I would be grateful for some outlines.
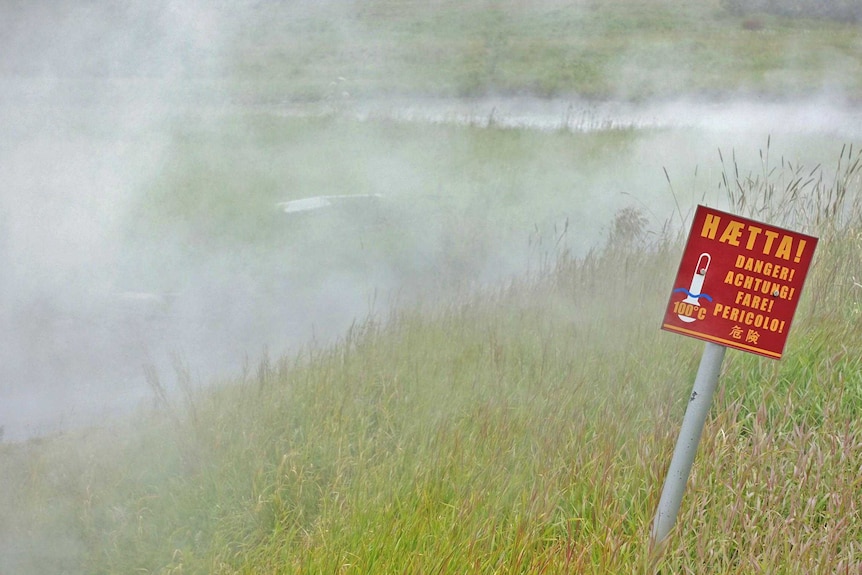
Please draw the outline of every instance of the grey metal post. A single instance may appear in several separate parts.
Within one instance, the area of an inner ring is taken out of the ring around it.
[[[665,482],[653,525],[652,538],[654,543],[660,543],[665,539],[675,523],[687,481],[696,453],[706,418],[710,408],[726,349],[725,346],[707,342],[702,357],[690,398]]]

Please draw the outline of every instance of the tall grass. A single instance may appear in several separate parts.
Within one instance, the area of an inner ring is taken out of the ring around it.
[[[737,211],[782,223],[785,219],[823,236],[785,354],[781,362],[730,352],[675,530],[660,553],[649,550],[650,525],[697,366],[700,343],[657,330],[681,247],[681,237],[648,234],[636,209],[619,213],[607,246],[581,258],[563,256],[550,268],[491,290],[462,294],[446,303],[412,307],[357,323],[337,344],[274,360],[265,357],[239,381],[197,390],[179,364],[184,397],[122,423],[22,445],[2,445],[3,572],[173,573],[858,573],[862,568],[859,449],[862,445],[862,250],[859,154],[847,149],[835,178],[786,164],[751,178],[725,172],[725,183]]]

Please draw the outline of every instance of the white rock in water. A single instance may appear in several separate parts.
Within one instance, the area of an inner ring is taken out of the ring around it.
[[[356,194],[352,195],[339,195],[317,196],[282,202],[275,205],[285,213],[295,213],[315,210],[323,208],[348,204],[352,205],[359,202],[363,203],[382,197],[378,194]]]

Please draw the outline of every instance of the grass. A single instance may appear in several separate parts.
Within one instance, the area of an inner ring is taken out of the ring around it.
[[[730,12],[717,2],[705,1],[685,4],[662,1],[559,3],[483,2],[432,4],[383,0],[362,3],[346,18],[343,12],[323,9],[298,15],[289,6],[273,7],[238,28],[235,57],[237,76],[264,81],[252,85],[269,87],[255,96],[265,99],[313,99],[395,94],[462,96],[507,93],[527,93],[548,96],[580,95],[589,98],[615,97],[634,100],[692,95],[762,94],[780,98],[817,93],[826,88],[859,97],[859,66],[858,25],[852,22],[790,18],[772,15],[759,16],[757,29],[745,26],[751,17]]]
[[[467,276],[479,281],[498,279],[527,262],[534,266],[554,250],[568,219],[573,225],[563,244],[580,251],[602,234],[621,193],[632,189],[621,177],[638,180],[645,200],[665,194],[659,171],[648,182],[635,163],[609,174],[603,168],[621,154],[633,156],[649,133],[626,129],[584,133],[561,130],[548,132],[455,125],[428,125],[383,121],[360,121],[342,118],[282,118],[252,113],[226,116],[217,126],[186,124],[173,135],[168,162],[146,186],[124,226],[126,241],[154,263],[123,271],[124,277],[144,277],[137,283],[151,285],[150,268],[166,270],[151,289],[170,291],[181,289],[184,275],[209,258],[230,258],[235,268],[276,290],[289,277],[303,279],[298,289],[318,290],[333,268],[361,283],[384,275],[419,285],[439,282],[442,288]],[[354,210],[331,210],[326,213],[288,215],[275,208],[277,203],[309,196],[340,194],[380,194],[361,214]],[[589,207],[595,217],[581,217]]]
[[[485,126],[427,125],[383,120],[367,122],[342,118],[281,118],[266,114],[242,113],[225,116],[215,127],[188,121],[171,138],[171,158],[149,186],[135,213],[142,233],[162,224],[194,228],[210,243],[265,243],[284,228],[283,218],[267,221],[260,214],[273,212],[277,202],[313,195],[350,194],[378,194],[411,202],[429,198],[441,205],[440,209],[462,211],[482,206],[490,219],[510,219],[513,214],[524,213],[517,225],[520,229],[543,220],[532,204],[528,188],[538,179],[547,180],[548,193],[571,201],[573,176],[597,178],[610,156],[627,153],[646,134],[624,129],[581,134],[562,129],[566,118],[561,116],[559,133],[524,130],[488,130]],[[553,166],[554,181],[549,181],[548,166]],[[323,157],[329,169],[319,169]]]
[[[4,569],[15,572],[158,573],[377,573],[856,572],[861,566],[862,516],[858,505],[862,395],[860,186],[858,152],[842,151],[843,171],[794,186],[794,166],[768,170],[763,188],[725,174],[738,209],[756,205],[773,182],[792,182],[773,191],[822,200],[822,210],[847,213],[843,221],[808,211],[805,225],[823,237],[784,357],[780,363],[735,351],[729,354],[675,531],[661,553],[651,551],[647,534],[697,365],[699,343],[657,330],[681,243],[675,235],[650,239],[636,210],[620,213],[607,246],[582,258],[562,256],[551,268],[492,290],[465,293],[443,305],[412,306],[357,323],[337,344],[274,360],[265,357],[240,380],[197,390],[178,365],[184,395],[121,423],[25,444],[2,446]],[[793,212],[793,203],[770,218]]]
[[[862,569],[859,448],[862,443],[862,259],[859,152],[847,147],[836,170],[770,157],[770,147],[746,170],[724,149],[719,186],[725,202],[736,212],[821,235],[818,252],[782,362],[729,352],[678,522],[667,547],[653,551],[647,536],[697,366],[700,343],[658,330],[682,243],[671,227],[652,234],[637,208],[614,215],[608,197],[628,190],[620,175],[631,172],[648,208],[666,188],[657,165],[654,182],[643,175],[646,147],[667,150],[668,134],[619,130],[588,134],[351,121],[336,114],[296,120],[257,112],[255,106],[316,99],[341,104],[355,97],[396,94],[443,96],[504,93],[644,99],[690,95],[763,94],[778,98],[832,91],[858,99],[860,84],[857,25],[763,15],[730,15],[716,2],[589,2],[577,4],[376,2],[357,3],[350,19],[322,10],[296,14],[294,3],[268,3],[257,18],[239,20],[224,76],[190,73],[160,90],[166,102],[236,102],[241,111],[210,124],[183,117],[168,146],[170,162],[151,180],[129,226],[129,242],[180,237],[189,253],[152,252],[181,271],[199,254],[234,258],[240,273],[270,265],[272,249],[300,236],[326,269],[395,261],[413,281],[427,286],[448,269],[454,278],[475,277],[473,252],[498,240],[502,222],[543,252],[532,272],[491,287],[446,283],[447,299],[408,303],[357,322],[337,343],[248,364],[241,379],[197,384],[178,360],[176,396],[149,370],[155,403],[129,418],[26,443],[0,445],[0,571],[18,573],[744,573],[857,572]],[[262,218],[276,202],[306,195],[387,192],[400,197],[395,228],[338,228],[333,222],[290,228]],[[127,92],[129,79],[65,78],[55,84],[86,103],[94,85],[116,84]],[[564,226],[565,213],[547,213],[531,195],[540,188],[587,217]],[[589,252],[557,249],[566,234],[596,238],[612,220],[606,245]],[[279,254],[281,267],[308,265],[306,290],[317,289],[313,257]],[[436,233],[435,251],[417,265],[414,248]],[[425,200],[441,212],[425,220],[407,209]],[[340,241],[359,236],[363,249],[333,249]],[[107,120],[95,136],[114,134]],[[276,273],[269,288],[284,289]]]
[[[57,89],[84,108],[109,96],[122,99],[155,92],[159,101],[171,105],[222,106],[228,103],[242,106],[313,101],[343,102],[351,99],[393,95],[464,96],[506,94],[636,100],[706,96],[753,95],[779,99],[826,94],[858,101],[861,93],[859,22],[736,12],[717,0],[700,0],[682,5],[668,0],[563,3],[474,0],[467,2],[432,2],[393,0],[365,0],[346,7],[335,2],[322,5],[223,3],[200,11],[207,24],[162,47],[171,57],[152,60],[137,53],[121,55],[113,62],[90,57],[70,65],[61,54],[48,54],[48,66],[60,77],[43,86],[42,67],[27,62],[11,64],[9,89],[24,103],[35,101],[32,94]],[[154,13],[139,19],[132,10],[117,22],[115,13],[96,4],[87,12],[72,3],[59,5],[54,22],[80,19],[89,23],[81,41],[68,47],[72,51],[90,50],[92,40],[110,26],[144,35],[138,26],[157,26]],[[36,35],[31,49],[37,52],[41,46]],[[14,7],[8,21],[16,22]]]

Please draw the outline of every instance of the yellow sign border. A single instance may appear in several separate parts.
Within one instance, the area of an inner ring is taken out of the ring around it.
[[[730,347],[745,350],[776,359],[780,359],[783,354],[756,347],[743,344],[739,342],[725,339],[709,335],[702,332],[690,330],[665,323],[661,326],[667,330],[677,332],[686,335],[709,341]]]

